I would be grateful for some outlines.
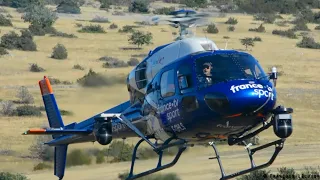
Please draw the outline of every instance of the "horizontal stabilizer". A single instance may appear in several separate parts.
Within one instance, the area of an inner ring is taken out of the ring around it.
[[[33,135],[37,134],[37,135],[41,134],[45,135],[56,134],[62,135],[73,134],[88,134],[92,133],[92,130],[86,129],[30,129],[23,133],[23,135]]]

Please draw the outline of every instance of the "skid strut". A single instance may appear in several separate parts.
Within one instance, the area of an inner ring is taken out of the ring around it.
[[[179,139],[174,137],[172,137],[168,139],[159,147],[154,149],[154,150],[159,156],[158,162],[156,167],[153,169],[134,175],[133,173],[135,161],[137,157],[136,156],[137,150],[139,146],[145,139],[141,139],[136,145],[134,148],[132,158],[132,160],[130,172],[126,180],[131,180],[139,178],[162,170],[167,168],[171,167],[176,164],[176,163],[179,159],[182,153],[187,147],[186,142],[187,144],[187,141],[183,139]],[[179,150],[172,162],[165,165],[162,165],[162,162],[163,150],[173,146],[179,146]],[[170,142],[175,139],[177,139],[179,140],[173,143],[170,143]]]
[[[219,153],[213,141],[209,143],[213,148],[215,152],[216,156],[217,157],[212,157],[208,159],[217,159],[220,169],[222,177],[221,176],[220,180],[225,180],[233,178],[250,172],[267,167],[271,165],[274,161],[279,153],[282,149],[284,145],[284,143],[286,139],[279,139],[279,140],[260,146],[256,148],[252,149],[247,145],[246,148],[247,151],[250,159],[251,164],[251,168],[246,169],[229,175],[226,175],[225,173],[221,162]],[[261,165],[257,166],[255,164],[252,155],[256,152],[258,151],[266,148],[271,146],[274,145],[275,145],[275,150],[272,156],[269,161]]]

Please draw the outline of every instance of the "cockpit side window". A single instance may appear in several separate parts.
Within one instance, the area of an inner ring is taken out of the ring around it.
[[[179,90],[180,88],[181,93],[184,93],[188,91],[192,90],[193,85],[192,78],[192,70],[190,65],[182,65],[179,69],[178,68],[177,75],[179,86]]]
[[[174,95],[175,93],[175,88],[174,75],[174,71],[173,69],[165,72],[161,75],[160,88],[161,96],[164,97],[169,97]]]

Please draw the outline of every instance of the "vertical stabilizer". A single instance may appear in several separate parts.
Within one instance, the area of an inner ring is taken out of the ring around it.
[[[59,180],[63,179],[65,170],[66,163],[67,151],[68,145],[60,145],[55,147],[54,162],[54,176],[55,174],[58,178],[59,176]]]
[[[53,92],[49,79],[46,77],[44,77],[44,79],[39,81],[39,84],[43,100],[46,112],[50,127],[53,128],[60,128],[64,127],[64,124],[59,110]],[[60,135],[53,135],[53,138],[55,138],[59,136]]]

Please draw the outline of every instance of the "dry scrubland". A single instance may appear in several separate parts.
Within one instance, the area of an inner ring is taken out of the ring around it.
[[[286,166],[301,168],[305,165],[315,165],[320,164],[319,141],[318,129],[320,125],[319,121],[320,95],[320,50],[305,49],[296,47],[296,43],[301,40],[301,36],[297,39],[284,38],[271,34],[272,30],[277,29],[285,30],[291,27],[280,27],[274,24],[265,24],[266,33],[249,32],[248,28],[257,28],[261,22],[254,21],[252,16],[228,14],[227,17],[217,17],[210,19],[217,24],[219,34],[204,34],[201,27],[197,29],[197,36],[206,36],[211,39],[221,48],[225,48],[226,40],[222,37],[229,36],[227,49],[245,49],[238,39],[258,36],[262,38],[262,42],[257,42],[250,52],[258,59],[266,72],[274,64],[284,73],[279,79],[277,87],[279,96],[279,103],[294,108],[293,121],[294,131],[292,136],[288,139],[283,152],[274,163],[270,169]],[[150,31],[153,35],[153,45],[143,46],[142,50],[123,50],[119,48],[133,46],[128,44],[128,34],[120,34],[117,29],[112,30],[108,29],[110,24],[100,24],[107,30],[107,34],[78,33],[79,28],[74,25],[78,23],[85,25],[92,24],[88,21],[77,21],[75,19],[90,20],[97,14],[108,16],[111,22],[117,24],[119,28],[125,25],[134,25],[134,21],[141,21],[141,19],[134,19],[114,17],[110,13],[87,7],[81,7],[82,14],[75,17],[65,15],[61,15],[54,26],[59,31],[75,34],[79,38],[71,39],[58,37],[38,36],[33,37],[38,47],[38,52],[29,52],[14,50],[10,51],[10,55],[0,57],[0,99],[11,100],[15,98],[16,88],[22,85],[27,86],[35,99],[36,105],[42,105],[42,100],[37,83],[44,75],[74,82],[88,72],[89,68],[93,68],[97,72],[101,72],[107,75],[116,75],[127,74],[133,67],[108,69],[102,68],[102,63],[96,60],[103,56],[110,56],[125,60],[130,59],[131,55],[138,54],[147,54],[149,50],[173,40],[172,32],[178,30],[165,25],[140,27],[141,30]],[[47,125],[46,116],[39,118],[0,117],[1,136],[0,143],[0,149],[9,149],[16,152],[16,156],[0,156],[1,170],[21,172],[27,173],[31,179],[55,179],[52,170],[36,172],[32,172],[32,168],[37,162],[21,157],[29,154],[28,148],[34,140],[34,136],[21,136],[22,132],[29,128]],[[117,85],[101,88],[83,88],[73,85],[66,88],[53,87],[60,108],[74,112],[73,116],[64,117],[65,123],[78,122],[124,101],[129,98],[125,85]],[[218,176],[218,167],[214,161],[210,161],[206,158],[213,153],[212,148],[196,147],[182,155],[181,161],[174,167],[164,172],[176,172],[184,179],[207,179]],[[100,179],[104,177],[116,178],[119,173],[129,169],[129,163],[94,165],[87,167],[76,167],[68,169],[65,178],[70,179]],[[249,167],[248,161],[244,152],[238,153],[243,147],[228,148],[222,145],[223,152],[226,156],[222,163],[232,165],[232,171],[240,168]],[[14,9],[6,8],[13,17],[14,28],[10,27],[1,27],[1,36],[14,29],[18,32],[22,28],[27,28],[28,24],[23,22]],[[68,60],[57,60],[50,58],[53,48],[58,42],[65,45],[68,51]],[[239,21],[234,32],[227,32],[228,25],[224,24],[228,17],[236,17]],[[276,138],[271,128],[267,132],[263,132],[260,136],[262,143]],[[29,72],[29,63],[36,63],[48,71],[39,73]],[[98,144],[88,143],[70,146],[69,149],[80,148],[103,148]],[[320,42],[320,33],[314,30],[315,24],[308,24],[315,41]],[[136,164],[142,169],[154,166],[155,162],[150,160]],[[84,71],[71,69],[76,63],[85,67]],[[260,159],[265,159],[270,156],[260,155]],[[135,140],[127,140],[130,144],[135,142]],[[168,32],[161,32],[162,28]],[[230,167],[226,169],[230,173]],[[293,17],[284,16],[289,19]]]

